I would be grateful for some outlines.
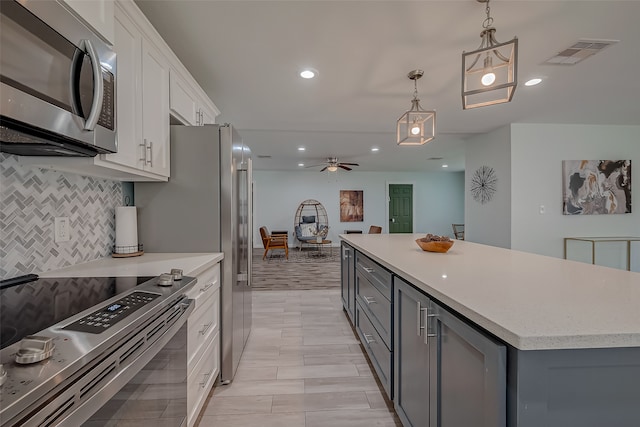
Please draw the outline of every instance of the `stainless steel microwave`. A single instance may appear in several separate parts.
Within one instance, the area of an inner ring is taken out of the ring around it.
[[[75,156],[88,157],[103,153],[117,152],[116,127],[116,53],[61,3],[55,1],[3,0],[0,9],[0,117],[0,151],[20,155],[43,156]]]

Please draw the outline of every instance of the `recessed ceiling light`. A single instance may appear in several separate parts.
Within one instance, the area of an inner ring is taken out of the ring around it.
[[[300,167],[304,167],[304,163],[298,163],[299,168]]]
[[[304,151],[307,149],[304,147],[298,147],[298,151]]]
[[[443,168],[448,168],[448,165],[447,164],[443,164],[442,167]]]
[[[525,81],[525,86],[534,86],[540,83],[541,83],[542,79],[540,78],[535,78],[531,79],[526,82]]]
[[[378,147],[375,147],[371,148],[371,151],[374,152],[378,152],[379,150],[379,148]]]
[[[317,76],[318,73],[317,70],[310,68],[306,68],[308,69],[305,69],[300,72],[300,76],[305,79],[311,79]]]

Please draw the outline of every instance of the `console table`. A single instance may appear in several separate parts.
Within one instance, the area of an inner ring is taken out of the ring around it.
[[[640,241],[640,237],[625,237],[564,237],[564,259],[567,259],[568,251],[568,242],[573,241],[588,242],[591,246],[591,264],[596,264],[596,247],[597,243],[610,242],[619,242],[626,243],[626,268],[629,272],[631,268],[631,243],[635,241]]]

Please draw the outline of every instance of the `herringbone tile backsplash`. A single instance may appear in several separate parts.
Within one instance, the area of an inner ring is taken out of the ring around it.
[[[115,241],[115,225],[114,212],[116,206],[122,206],[122,184],[118,182],[20,165],[17,156],[0,153],[0,279],[26,274],[52,270],[92,260],[110,255]],[[54,217],[69,216],[70,224],[70,242],[54,243]]]

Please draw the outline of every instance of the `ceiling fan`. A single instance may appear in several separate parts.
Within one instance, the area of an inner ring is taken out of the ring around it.
[[[320,166],[324,166],[324,168],[320,170],[322,172],[326,170],[332,172],[336,172],[338,167],[351,172],[352,168],[348,166],[360,166],[356,163],[339,162],[337,158],[333,157],[329,157],[331,158],[327,158],[325,163],[316,165],[307,166],[308,168]]]

